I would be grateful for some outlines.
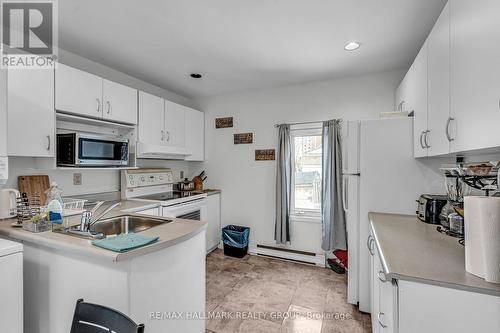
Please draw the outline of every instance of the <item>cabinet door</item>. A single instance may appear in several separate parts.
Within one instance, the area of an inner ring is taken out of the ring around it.
[[[9,255],[0,257],[0,284],[1,288],[0,293],[2,301],[0,303],[0,322],[3,328],[1,331],[23,333],[23,253],[16,253]],[[25,71],[24,68],[18,71]]]
[[[450,3],[451,23],[451,104],[452,115],[456,120],[456,136],[450,147],[453,152],[494,147],[500,146],[500,135],[498,135],[498,127],[500,123],[500,67],[498,63],[500,56],[500,20],[498,14],[500,10],[500,0],[484,0],[479,3],[475,1],[465,0],[455,0]]]
[[[9,69],[7,74],[8,78],[7,88],[8,92],[7,105],[7,126],[8,137],[7,141],[8,149],[8,155],[13,156],[46,157],[54,157],[55,114],[54,109],[54,70],[42,69]]]
[[[427,119],[428,88],[427,83],[427,43],[425,43],[417,56],[413,65],[413,86],[414,92],[412,93],[414,97],[413,105],[414,115],[414,157],[426,157],[428,153],[427,145],[425,141],[428,134]]]
[[[138,95],[139,101],[139,113],[138,136],[138,140],[141,142],[151,144],[163,144],[163,140],[165,135],[164,126],[164,100],[159,97],[140,91]]]
[[[170,102],[172,101],[165,100],[165,144],[172,147],[185,147],[185,107],[176,103]]]
[[[449,2],[443,10],[428,38],[428,120],[428,126],[429,132],[428,136],[429,148],[429,156],[443,155],[449,153],[450,145],[447,135],[450,113],[450,40],[449,36],[450,30]]]
[[[402,280],[398,280],[398,327],[400,333],[419,333],[423,332],[434,333],[451,332],[455,333],[486,332],[500,332],[500,298],[496,296],[427,284]]]
[[[190,108],[186,108],[185,111],[185,137],[186,143],[185,141],[186,149],[192,154],[186,157],[186,161],[203,161],[205,157],[205,141],[204,130],[205,126],[204,121],[204,113]]]
[[[370,234],[368,241],[368,245],[370,254],[370,278],[371,300],[371,314],[372,332],[377,333],[380,331],[378,322],[379,306],[380,293],[379,282],[377,275],[380,269],[380,259],[378,254],[376,248],[373,236]]]
[[[379,302],[379,313],[378,318],[379,332],[384,333],[391,333],[395,331],[394,319],[395,317],[394,313],[396,308],[395,303],[395,296],[397,292],[397,288],[391,280],[386,280],[384,275],[382,269],[378,273],[380,293]]]
[[[412,73],[414,71],[410,68],[403,79],[398,88],[396,92],[396,96],[395,111],[405,111],[412,112],[411,95]]]
[[[137,124],[137,90],[118,83],[106,80],[103,80],[103,96],[104,106],[103,113],[105,119],[120,122],[131,124]]]
[[[208,225],[206,235],[206,243],[207,251],[211,251],[219,245],[221,238],[221,198],[220,194],[208,195]]]
[[[56,91],[55,93],[56,97],[55,108],[57,110],[84,116],[96,118],[102,118],[103,114],[102,87],[102,79],[97,76],[59,63],[56,70],[55,81]]]

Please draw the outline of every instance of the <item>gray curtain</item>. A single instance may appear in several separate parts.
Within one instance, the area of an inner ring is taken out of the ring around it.
[[[290,241],[290,208],[291,186],[291,157],[290,134],[290,125],[284,124],[279,126],[277,160],[276,185],[276,208],[275,231],[275,239],[278,244],[285,244]]]
[[[346,229],[346,221],[344,211],[342,207],[342,182],[341,129],[341,120],[331,120],[323,122],[322,139],[322,147],[323,151],[322,164],[323,173],[322,182],[322,250],[329,251],[338,249],[343,250],[347,250]]]

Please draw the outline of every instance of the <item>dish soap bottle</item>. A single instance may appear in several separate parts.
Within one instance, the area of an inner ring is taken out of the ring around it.
[[[52,182],[50,188],[45,192],[47,197],[47,212],[49,220],[52,225],[52,229],[64,229],[63,220],[63,210],[64,204],[62,198],[62,190],[59,189],[56,182]]]

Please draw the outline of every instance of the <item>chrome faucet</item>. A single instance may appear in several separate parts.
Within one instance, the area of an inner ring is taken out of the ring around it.
[[[116,207],[121,205],[121,202],[115,203],[110,206],[103,212],[94,219],[92,218],[95,213],[99,207],[100,208],[105,202],[103,201],[99,201],[94,207],[91,211],[85,211],[82,213],[80,225],[80,231],[82,231],[86,232],[90,231],[90,227],[100,220]]]

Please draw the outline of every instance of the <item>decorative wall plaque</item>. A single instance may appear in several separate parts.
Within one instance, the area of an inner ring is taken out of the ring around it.
[[[238,134],[234,134],[234,144],[249,144],[253,143],[253,133],[236,133]]]
[[[216,127],[217,129],[222,128],[232,128],[233,126],[233,117],[226,117],[224,118],[216,118],[215,121]]]
[[[258,161],[266,161],[275,160],[275,149],[263,149],[261,150],[255,150],[255,160]]]

